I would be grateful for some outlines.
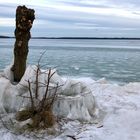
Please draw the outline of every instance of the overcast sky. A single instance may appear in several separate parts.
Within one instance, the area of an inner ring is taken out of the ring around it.
[[[36,18],[32,30],[32,36],[36,36],[59,37],[63,36],[67,37],[69,36],[90,37],[140,37],[140,0],[0,0],[0,35],[7,35],[14,36],[15,22],[15,14],[16,8],[19,4],[21,5],[25,5],[31,8],[35,9],[35,14]]]

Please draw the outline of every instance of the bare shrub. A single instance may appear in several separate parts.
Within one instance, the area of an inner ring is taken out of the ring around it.
[[[53,73],[51,67],[48,71],[44,71],[42,73],[40,67],[41,67],[40,63],[41,59],[44,54],[43,52],[38,61],[38,64],[35,66],[37,67],[35,71],[35,80],[34,82],[29,79],[26,81],[28,84],[27,88],[29,92],[29,97],[23,96],[22,97],[30,99],[30,103],[31,105],[23,110],[16,113],[16,120],[20,121],[24,121],[28,119],[31,119],[32,121],[31,127],[34,129],[39,128],[43,128],[52,127],[55,123],[55,117],[52,110],[53,109],[53,105],[57,97],[57,91],[60,86],[57,84],[53,87],[50,86],[50,80],[55,73],[54,71]],[[45,83],[39,81],[39,76],[43,75],[41,74],[47,74],[46,78],[46,82],[43,82]],[[41,87],[45,88],[45,90],[41,99],[39,99],[39,88]],[[34,86],[34,91],[33,89]]]

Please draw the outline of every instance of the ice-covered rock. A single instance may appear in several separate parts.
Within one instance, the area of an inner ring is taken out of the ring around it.
[[[59,95],[54,107],[54,110],[55,114],[56,114],[61,117],[66,117],[72,119],[77,119],[83,121],[93,121],[93,120],[95,116],[95,109],[96,107],[94,97],[90,94],[84,95],[80,95],[81,94],[72,96]]]

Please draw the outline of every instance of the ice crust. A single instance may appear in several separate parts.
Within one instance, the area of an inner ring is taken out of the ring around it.
[[[63,80],[58,74],[57,74],[55,69],[51,70],[51,73],[55,73],[52,77],[50,83],[50,89],[49,95],[53,94],[55,89],[51,88],[56,86],[57,83],[59,87],[60,86],[58,90],[58,98],[55,102],[53,112],[54,110],[55,115],[59,117],[63,117],[71,119],[77,119],[81,121],[93,121],[96,116],[95,115],[95,107],[96,109],[95,101],[94,97],[89,87],[84,82],[72,79]],[[11,72],[8,73],[8,67],[4,72],[4,74],[6,78],[0,78],[4,80],[0,80],[0,84],[4,85],[3,87],[2,85],[2,90],[0,91],[1,101],[1,110],[3,111],[5,110],[9,112],[18,111],[19,109],[29,105],[30,102],[29,99],[24,99],[18,96],[28,96],[29,98],[29,93],[27,88],[25,87],[28,87],[28,82],[26,81],[30,80],[32,89],[32,92],[35,93],[35,84],[32,84],[35,82],[36,72],[37,67],[35,66],[28,66],[26,71],[24,75],[19,84],[15,85],[11,84],[10,79],[11,81]],[[37,82],[47,84],[47,82],[48,70],[41,70],[39,76],[39,81]],[[42,98],[45,92],[46,87],[40,87],[39,90],[39,99],[43,99]],[[41,86],[41,84],[38,85]]]
[[[95,81],[89,78],[82,78],[76,79],[72,78],[71,80],[75,82],[80,82],[77,84],[78,90],[82,83],[86,83],[83,85],[87,85],[88,89],[90,89],[95,100],[96,98],[96,104],[94,101],[94,105],[96,105],[102,110],[106,112],[105,118],[100,123],[94,124],[81,124],[76,121],[70,121],[64,124],[63,129],[63,133],[55,137],[51,137],[47,135],[43,135],[42,139],[63,140],[71,140],[71,138],[66,136],[69,135],[81,140],[95,140],[93,139],[100,140],[140,140],[140,83],[138,82],[129,83],[125,85],[121,86],[117,84],[113,84],[108,82],[105,78]],[[8,79],[7,79],[0,75],[0,109],[1,113],[5,111],[5,106],[12,109],[8,109],[12,111],[14,110],[12,106],[14,106],[15,100],[13,99],[19,90],[20,88],[26,92],[26,90],[21,86],[15,86],[10,83]],[[23,135],[15,135],[9,132],[2,127],[2,123],[0,123],[1,129],[0,127],[0,132],[1,140],[5,140],[9,139],[12,140],[32,140],[35,138],[31,136],[27,138]],[[68,101],[72,97],[78,98],[78,95],[72,94],[66,90],[64,90],[66,85],[71,82],[68,80],[68,81],[64,78],[60,77],[59,79],[61,84],[66,83],[63,90],[62,94],[59,98],[57,105],[66,96]],[[71,113],[64,112],[67,117],[71,117]],[[7,95],[5,90],[8,90],[9,93]],[[65,109],[66,104],[65,102],[63,107]],[[79,112],[77,112],[74,117],[75,118]],[[26,76],[28,79],[28,73]],[[64,95],[66,91],[67,95]],[[98,111],[95,111],[95,115]],[[61,107],[63,104],[60,103]],[[76,88],[72,90],[77,90]],[[10,95],[13,93],[15,95]],[[81,96],[81,100],[82,98],[84,96]],[[25,84],[23,79],[22,83],[23,82]],[[72,103],[74,102],[72,99]],[[20,103],[18,106],[20,107]],[[94,109],[96,110],[96,106]],[[8,99],[5,101],[3,100]],[[55,75],[58,76],[60,75]],[[77,111],[72,111],[75,112]]]

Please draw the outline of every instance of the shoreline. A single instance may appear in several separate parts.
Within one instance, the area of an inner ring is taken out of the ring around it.
[[[130,37],[132,38],[120,37],[31,37],[31,39],[86,39],[90,40],[94,39],[99,40],[140,40],[140,38],[136,38]],[[0,39],[10,39],[8,38],[12,39],[15,39],[15,37],[7,36],[0,36]]]

